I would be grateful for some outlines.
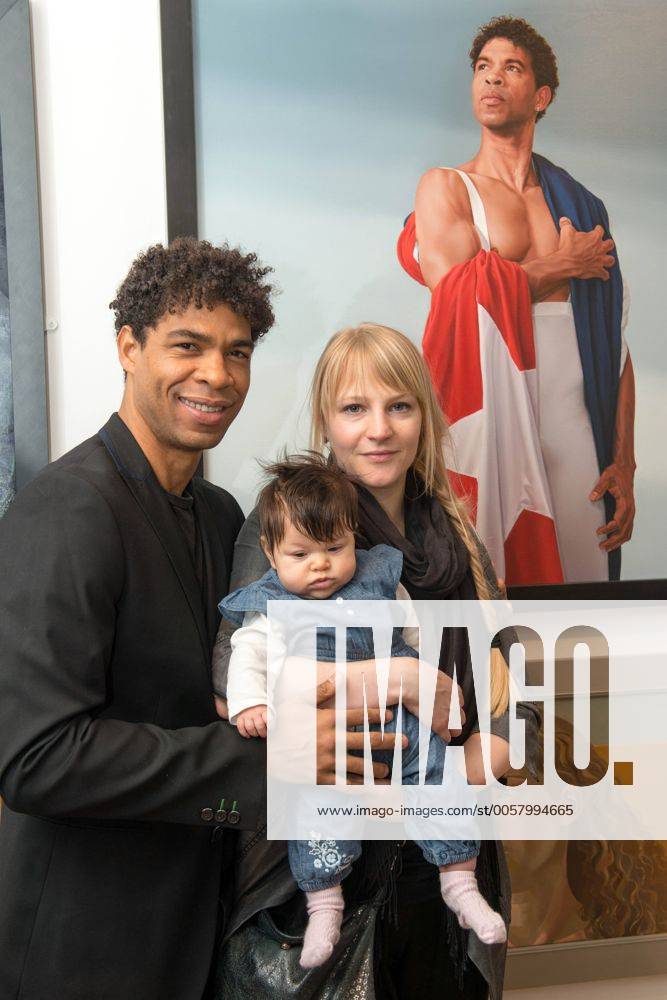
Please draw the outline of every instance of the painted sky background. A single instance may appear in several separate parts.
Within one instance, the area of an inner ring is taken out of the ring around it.
[[[513,4],[507,11],[485,0],[470,0],[463,6],[448,0],[219,0],[194,0],[195,76],[200,236],[249,248],[275,268],[277,325],[254,355],[251,393],[243,412],[208,462],[209,476],[235,493],[247,513],[253,505],[259,472],[255,457],[274,457],[282,446],[304,446],[309,423],[305,400],[315,361],[331,334],[344,325],[370,320],[398,327],[419,343],[428,309],[428,294],[404,274],[395,257],[395,244],[403,219],[411,209],[418,177],[431,165],[454,166],[469,159],[478,148],[479,131],[470,111],[468,49],[478,26],[499,12],[525,17],[547,38],[557,54],[561,83],[555,102],[537,128],[535,149],[563,166],[606,202],[632,300],[627,336],[637,378],[637,519],[633,540],[624,547],[623,578],[666,577],[667,545],[662,520],[667,507],[667,352],[663,302],[667,216],[664,178],[666,161],[664,96],[667,92],[667,7],[664,3],[609,0],[563,0]]]

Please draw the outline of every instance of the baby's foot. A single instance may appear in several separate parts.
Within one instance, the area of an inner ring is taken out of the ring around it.
[[[344,905],[342,890],[340,885],[330,888],[306,893],[309,919],[305,932],[300,964],[304,968],[314,968],[323,964],[331,957],[334,947],[339,942]]]
[[[482,942],[486,944],[503,943],[506,939],[506,929],[502,916],[492,909],[480,893],[474,871],[458,871],[440,872],[441,891],[444,902],[455,914],[461,927],[472,929]]]

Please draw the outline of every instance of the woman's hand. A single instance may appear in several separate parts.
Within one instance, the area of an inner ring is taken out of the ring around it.
[[[419,696],[419,670],[435,669],[430,665],[413,657],[390,657],[386,702],[386,707],[398,705],[401,698],[404,707],[412,714],[418,716]],[[375,660],[347,663],[347,704],[353,708],[362,708],[365,702],[369,709],[379,709],[379,696]],[[452,694],[452,680],[445,674],[437,670],[436,687],[433,717],[426,720],[434,731],[448,742],[451,736],[460,734],[460,729],[452,730],[449,726],[449,710]],[[464,722],[463,699],[461,690],[457,687],[462,720]],[[370,721],[380,721],[374,718]]]
[[[368,708],[378,709],[380,704],[376,663],[375,659],[348,662],[345,667],[347,708],[362,708],[365,704]],[[401,699],[401,683],[405,689],[407,683],[412,691],[418,676],[419,661],[415,658],[399,657],[390,657],[386,695],[386,707],[397,705]],[[331,667],[331,664],[318,664],[318,667]]]
[[[426,719],[432,730],[447,742],[461,733],[461,728],[450,728],[449,719],[453,682],[448,675],[425,662],[410,658],[401,669],[403,678],[402,697],[404,707],[412,714],[419,717],[419,671],[435,671],[435,693],[432,718]],[[465,722],[463,695],[460,686],[455,686],[460,708],[461,722]],[[396,678],[393,683],[398,683],[401,678]],[[390,689],[393,682],[390,676]]]
[[[464,743],[464,750],[467,779],[469,784],[478,785],[486,785],[486,779],[482,751],[481,734],[477,732],[472,734]],[[510,770],[509,751],[509,743],[499,735],[491,734],[490,739],[490,768],[495,780],[499,780]]]

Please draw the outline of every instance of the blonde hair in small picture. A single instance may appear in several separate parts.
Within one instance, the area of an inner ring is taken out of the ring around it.
[[[311,449],[323,453],[326,443],[326,418],[333,410],[342,385],[352,372],[359,383],[369,376],[397,391],[411,393],[417,400],[422,414],[422,427],[413,469],[424,482],[427,494],[436,497],[442,505],[469,553],[470,565],[478,598],[485,600],[495,598],[484,571],[476,538],[465,501],[455,495],[445,466],[444,445],[448,437],[447,424],[437,401],[426,365],[417,347],[403,334],[389,327],[364,322],[359,326],[342,329],[329,340],[317,364],[311,387],[312,428],[311,433]],[[509,701],[509,671],[501,652],[495,646],[491,651],[491,713],[495,717],[506,712]]]

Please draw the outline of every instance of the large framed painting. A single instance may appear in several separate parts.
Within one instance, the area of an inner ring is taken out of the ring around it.
[[[0,517],[4,513],[14,495],[48,460],[48,440],[41,247],[38,198],[31,42],[28,0],[0,0]]]
[[[481,250],[487,227],[500,255],[539,252],[509,244],[523,224],[504,221],[496,194],[512,195],[507,186],[472,169],[486,124],[473,94],[470,52],[479,27],[499,11],[487,0],[465,4],[428,0],[416,9],[405,0],[370,0],[366,4],[233,2],[180,0],[163,4],[165,123],[170,230],[247,246],[276,269],[278,321],[255,367],[253,391],[263,398],[262,414],[249,407],[207,463],[211,476],[224,472],[245,507],[252,504],[260,474],[248,442],[262,458],[307,439],[306,395],[315,360],[333,331],[369,319],[403,330],[429,354],[425,335],[432,296],[417,274],[419,246],[396,243],[414,206],[418,182],[430,168],[467,166],[468,193]],[[458,387],[459,371],[471,372],[470,358],[456,354],[438,389],[453,432],[451,463],[500,574],[512,586],[659,580],[666,576],[667,541],[660,525],[667,500],[667,475],[662,446],[667,430],[663,398],[667,383],[667,352],[660,330],[660,240],[667,216],[662,180],[665,152],[654,123],[659,120],[667,15],[664,6],[647,0],[630,5],[581,0],[574,16],[571,0],[528,1],[509,12],[529,21],[555,54],[557,77],[547,75],[553,100],[535,126],[534,159],[548,248],[558,237],[559,219],[569,212],[582,232],[598,217],[615,240],[617,256],[597,314],[590,298],[604,283],[598,278],[563,279],[556,292],[531,288],[533,313],[516,321],[533,334],[522,356],[507,347],[513,335],[488,319],[475,331],[504,363],[490,374],[477,365],[474,381]],[[575,203],[595,194],[589,215],[578,215]],[[612,63],[616,101],[605,99]],[[430,340],[439,348],[449,333]],[[444,371],[437,355],[431,371]],[[629,67],[642,64],[641,80]]]
[[[466,339],[491,343],[499,369],[475,368],[474,384],[437,385],[456,445],[450,460],[512,597],[659,599],[667,597],[667,540],[662,523],[667,501],[667,408],[667,348],[662,331],[662,240],[667,221],[663,179],[667,155],[659,128],[667,38],[667,7],[651,1],[600,4],[597,0],[525,0],[507,12],[488,0],[369,1],[358,3],[257,0],[164,0],[162,5],[165,124],[170,235],[184,232],[245,247],[275,268],[277,326],[255,354],[251,403],[207,461],[208,477],[225,483],[248,511],[253,505],[261,472],[256,461],[308,442],[307,393],[316,360],[330,336],[339,328],[370,320],[400,329],[425,349],[432,297],[418,239],[408,230],[419,180],[432,168],[458,168],[479,248],[525,268],[531,261],[504,241],[518,231],[502,221],[504,195],[517,204],[510,185],[475,169],[484,132],[503,138],[491,119],[503,111],[489,74],[527,71],[506,58],[501,67],[473,50],[479,28],[500,13],[527,19],[556,55],[558,79],[547,75],[553,100],[535,127],[532,185],[549,247],[568,239],[566,216],[578,232],[592,231],[600,209],[590,192],[606,206],[602,235],[615,241],[606,277],[564,277],[555,292],[529,285],[530,298],[515,310],[522,335],[509,334],[493,308],[479,299]],[[667,971],[667,852],[663,843],[565,842],[507,844],[515,891],[508,985],[524,986]],[[490,439],[502,442],[503,481],[488,479],[494,463],[481,463]],[[599,544],[613,539],[615,512],[623,515],[622,541],[612,559]],[[579,292],[601,289],[588,326]],[[592,741],[599,760],[605,758],[605,743]],[[574,186],[544,161],[566,171]],[[475,91],[479,71],[487,89]]]

